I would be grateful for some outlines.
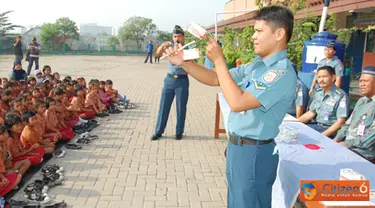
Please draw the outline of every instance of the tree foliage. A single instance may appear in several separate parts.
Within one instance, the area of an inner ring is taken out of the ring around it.
[[[113,36],[109,37],[109,38],[107,42],[108,46],[112,47],[117,45],[120,44],[120,41],[118,37],[116,36]]]
[[[172,37],[172,33],[167,32],[158,30],[155,32],[157,33],[156,38],[156,40],[163,42],[166,41],[171,41]]]
[[[41,26],[40,31],[40,35],[41,43],[46,46],[50,49],[60,49],[62,45],[63,44],[64,44],[67,38],[78,39],[79,39],[78,27],[77,27],[75,22],[66,17],[62,17],[62,18],[57,19],[55,23],[46,23]],[[61,37],[63,41],[59,41],[57,42],[54,38],[56,37]]]
[[[148,36],[156,31],[156,26],[151,19],[137,16],[133,16],[125,22],[119,31],[119,36],[122,41],[128,40],[132,40],[136,41],[138,47],[140,47],[140,42],[143,41],[146,36]]]
[[[5,11],[7,12],[0,13],[0,40],[3,39],[8,32],[15,29],[15,28],[20,27],[19,25],[15,25],[10,22],[8,17],[9,16],[7,15],[14,11]]]

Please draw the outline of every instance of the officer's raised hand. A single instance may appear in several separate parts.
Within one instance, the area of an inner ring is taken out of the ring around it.
[[[180,44],[175,44],[175,46],[173,47],[169,47],[165,50],[165,54],[167,55],[169,61],[173,64],[178,65],[176,66],[181,66],[183,63],[184,62],[183,57],[183,50],[178,51],[178,49],[182,47],[182,45]]]
[[[206,51],[206,55],[210,61],[211,60],[214,63],[221,60],[224,60],[224,58],[221,46],[219,45],[215,39],[211,38],[207,41]]]

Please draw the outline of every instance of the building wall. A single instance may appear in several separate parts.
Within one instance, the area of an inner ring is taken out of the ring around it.
[[[235,11],[251,9],[255,9],[259,8],[255,5],[255,0],[230,0],[225,4],[224,11]],[[246,13],[244,12],[242,13],[224,14],[224,20],[230,19],[234,17],[240,16]]]
[[[83,24],[81,25],[80,26],[80,32],[79,30],[80,35],[85,36],[96,36],[101,33],[107,33],[108,35],[112,35],[112,27],[102,26],[100,26],[96,24]]]

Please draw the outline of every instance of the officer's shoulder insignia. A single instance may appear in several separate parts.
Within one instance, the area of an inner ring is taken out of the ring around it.
[[[322,91],[323,89],[324,88],[319,88],[315,91]]]
[[[263,82],[256,80],[255,79],[254,84],[255,89],[261,90],[265,90],[267,87]]]
[[[342,93],[341,91],[337,89],[337,90],[334,91],[339,95],[343,94]]]

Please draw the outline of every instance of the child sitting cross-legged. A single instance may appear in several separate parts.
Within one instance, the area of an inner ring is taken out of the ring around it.
[[[40,99],[35,100],[34,109],[36,112],[36,116],[39,124],[36,128],[37,131],[42,135],[43,139],[49,139],[52,143],[56,143],[61,137],[61,133],[59,132],[51,132],[53,131],[48,132],[46,128],[46,122],[47,122],[45,118],[46,105],[44,101]]]
[[[35,113],[31,111],[30,111],[23,113],[23,121],[25,124],[25,126],[22,132],[21,137],[21,141],[23,145],[23,148],[28,149],[32,147],[34,145],[38,145],[44,149],[45,153],[54,153],[55,151],[55,144],[53,143],[48,139],[44,139],[42,136],[41,131],[37,131],[39,123],[38,119]],[[60,154],[55,156],[60,157]]]
[[[85,105],[85,96],[86,92],[84,88],[81,86],[79,85],[75,87],[74,95],[72,99],[71,100],[71,104],[79,108],[80,109],[79,114],[79,116],[83,119],[94,119],[95,117],[95,112],[91,109],[87,108]]]
[[[99,92],[99,83],[98,83],[94,81],[90,81],[89,85],[89,89],[87,94],[86,96],[85,103],[86,107],[93,110],[98,117],[104,117],[109,115],[104,112],[105,108],[105,105],[100,101]]]
[[[23,130],[24,129],[24,125],[21,119],[18,115],[11,114],[7,114],[5,118],[5,125],[7,128],[9,132],[10,139],[8,139],[7,143],[7,147],[12,157],[13,162],[14,161],[18,161],[26,159],[30,160],[31,164],[33,165],[37,165],[41,163],[43,159],[44,153],[45,153],[43,148],[42,148],[37,144],[34,145],[27,149],[23,148],[23,146],[20,138]]]
[[[0,125],[0,197],[2,197],[17,186],[21,182],[22,177],[29,168],[31,166],[31,162],[27,159],[17,161],[13,162],[7,146],[7,141],[9,137],[6,127],[4,125]]]

